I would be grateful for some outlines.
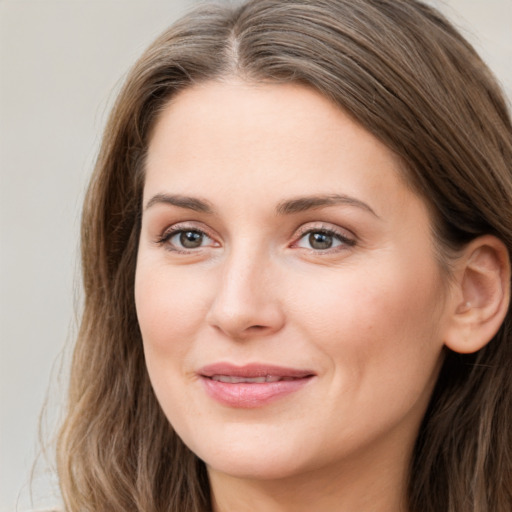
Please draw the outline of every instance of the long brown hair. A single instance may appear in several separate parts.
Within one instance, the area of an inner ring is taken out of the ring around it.
[[[401,157],[406,179],[430,206],[441,261],[449,268],[448,254],[484,232],[499,236],[512,254],[512,128],[505,101],[492,75],[468,43],[439,12],[415,0],[251,0],[239,6],[205,5],[172,26],[146,51],[130,73],[110,117],[84,207],[82,230],[82,255],[85,304],[72,366],[67,418],[60,432],[57,465],[67,511],[147,511],[204,512],[211,509],[205,465],[181,443],[160,409],[148,379],[134,304],[134,281],[144,175],[144,161],[152,126],[170,97],[194,83],[235,75],[250,82],[295,82],[311,86],[332,100]],[[416,512],[511,512],[512,503],[512,326],[510,312],[496,337],[476,354],[460,355],[447,350],[439,379],[419,434],[410,468],[409,509]]]

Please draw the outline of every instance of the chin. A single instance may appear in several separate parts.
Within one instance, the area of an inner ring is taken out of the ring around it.
[[[299,447],[290,439],[286,441],[277,439],[271,440],[253,435],[240,435],[236,437],[227,436],[227,439],[219,439],[214,436],[203,435],[203,439],[208,439],[208,446],[201,443],[188,443],[189,447],[200,459],[204,461],[209,471],[221,473],[237,478],[263,480],[275,480],[290,477],[308,469],[307,455],[304,451],[304,441]]]
[[[212,471],[225,474],[233,478],[248,480],[280,480],[292,477],[302,473],[303,469],[297,462],[296,457],[281,457],[265,453],[265,451],[261,451],[260,453],[225,457],[212,457],[210,462],[205,460],[208,471]]]

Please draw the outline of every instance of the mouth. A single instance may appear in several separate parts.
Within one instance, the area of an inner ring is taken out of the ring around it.
[[[234,408],[253,408],[262,407],[274,401],[295,393],[300,390],[317,375],[310,370],[259,364],[253,364],[242,366],[238,366],[227,363],[219,363],[203,367],[198,373],[208,396],[223,405]]]
[[[234,384],[245,383],[257,384],[264,383],[284,381],[290,381],[296,379],[292,377],[284,377],[269,375],[258,377],[246,377],[248,378],[225,375],[214,375],[206,378],[210,378],[215,381]]]

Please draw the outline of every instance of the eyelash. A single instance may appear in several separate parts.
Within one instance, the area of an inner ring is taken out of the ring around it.
[[[215,239],[211,236],[203,229],[198,228],[194,226],[178,224],[180,225],[175,225],[165,231],[156,241],[157,245],[165,246],[166,250],[180,254],[188,254],[204,247],[203,246],[196,248],[189,249],[177,247],[177,246],[170,243],[170,240],[177,235],[185,233],[196,233],[213,241]]]
[[[300,242],[307,236],[311,236],[313,234],[318,234],[333,238],[339,242],[339,245],[325,249],[306,248],[302,247],[305,249],[316,254],[327,254],[346,249],[348,247],[352,247],[356,245],[356,240],[346,235],[346,234],[331,227],[320,226],[318,227],[310,227],[299,231],[298,237],[291,247],[297,247]]]
[[[323,249],[317,249],[310,247],[302,247],[310,252],[317,254],[324,254],[336,252],[356,245],[356,240],[337,230],[330,227],[321,226],[317,227],[311,227],[300,230],[294,241],[289,247],[297,247],[301,248],[298,244],[307,236],[314,234],[318,234],[333,238],[339,242],[339,245]],[[180,224],[173,226],[164,232],[156,241],[157,245],[165,246],[166,250],[180,254],[189,254],[205,247],[201,246],[196,248],[180,248],[173,244],[170,244],[170,240],[177,235],[185,233],[196,233],[211,240],[216,244],[214,237],[210,236],[205,230],[193,226]]]

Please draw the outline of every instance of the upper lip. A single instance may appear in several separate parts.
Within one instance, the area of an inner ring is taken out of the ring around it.
[[[201,368],[197,373],[204,377],[212,377],[216,375],[230,376],[235,377],[252,378],[268,376],[273,376],[291,378],[302,378],[314,376],[316,373],[308,369],[284,367],[273,365],[257,363],[253,363],[240,366],[225,362],[221,362],[208,365]]]

